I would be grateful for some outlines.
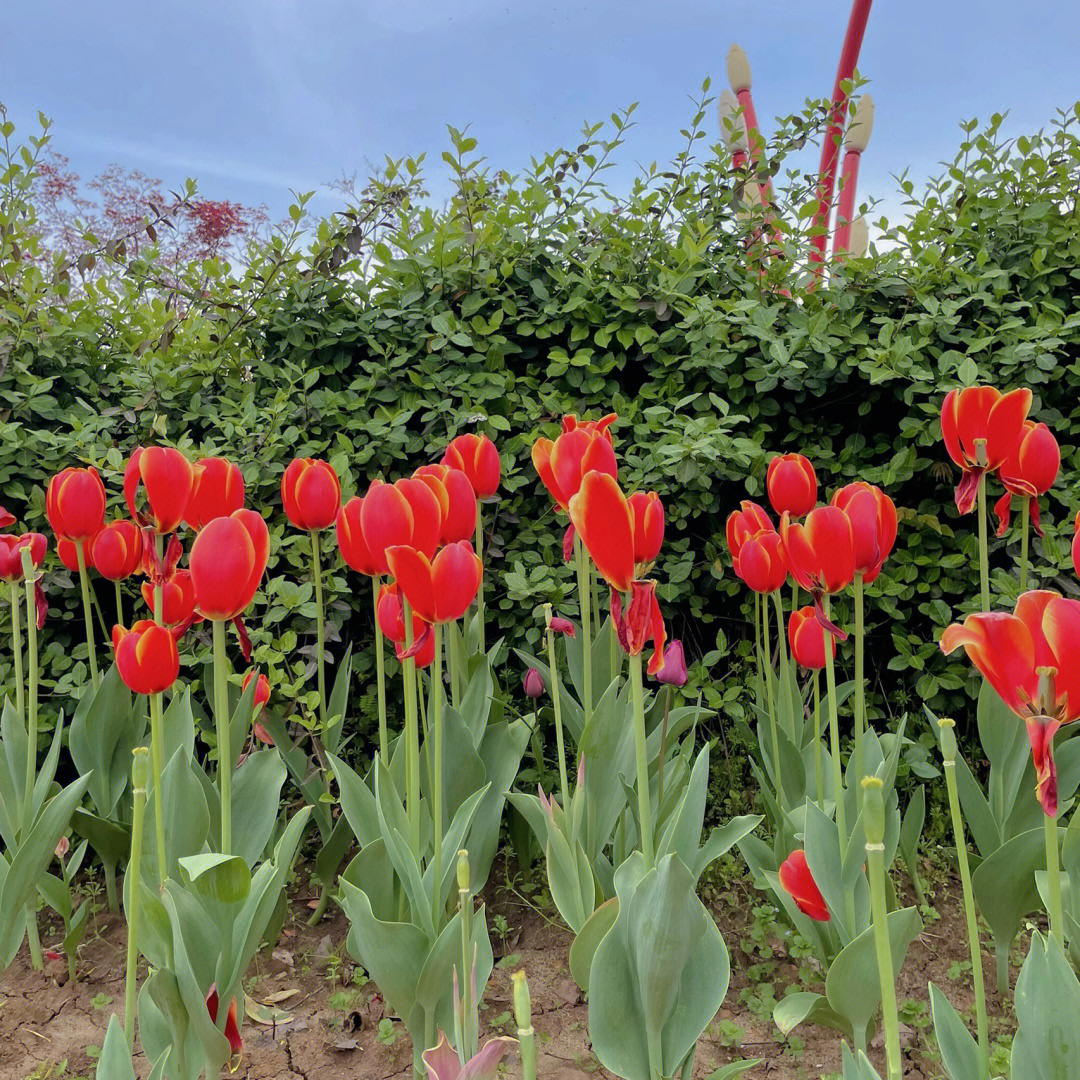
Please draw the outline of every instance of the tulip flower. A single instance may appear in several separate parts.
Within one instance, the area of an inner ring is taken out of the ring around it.
[[[157,446],[148,448],[136,447],[129,458],[124,475],[124,496],[131,516],[140,525],[158,535],[164,535],[174,532],[184,518],[194,481],[194,472],[191,464],[182,453],[174,448]],[[144,496],[141,507],[139,497],[140,488]]]
[[[104,486],[96,469],[91,468],[68,468],[53,477],[48,484],[46,496],[46,516],[57,538],[74,542],[89,540],[100,530],[104,521],[106,499]]]
[[[462,1063],[456,1050],[450,1045],[444,1032],[439,1028],[439,1042],[435,1047],[425,1050],[421,1056],[427,1072],[428,1080],[495,1080],[503,1057],[515,1043],[514,1039],[505,1036],[489,1039],[482,1048],[467,1061]]]
[[[112,638],[119,673],[124,682],[134,693],[149,695],[162,693],[173,685],[179,675],[179,657],[175,640],[168,630],[149,620],[139,620],[129,630],[119,625],[113,627]]]
[[[91,565],[91,551],[92,539],[75,542],[62,538],[57,538],[57,555],[64,567],[73,573],[78,573],[80,562],[80,547],[84,565]]]
[[[548,628],[551,632],[564,634],[572,638],[576,636],[576,628],[572,621],[563,617],[553,616],[548,623]]]
[[[584,477],[577,492],[570,501],[568,509],[577,535],[587,550],[600,574],[615,591],[628,592],[635,577],[635,518],[626,499],[613,475],[593,470]]]
[[[192,488],[183,518],[190,528],[197,531],[216,518],[229,515],[243,507],[245,494],[244,478],[238,466],[221,457],[207,457],[194,463]]]
[[[452,440],[444,453],[442,464],[461,470],[469,479],[476,499],[487,499],[492,497],[498,489],[501,477],[501,463],[498,451],[491,439],[483,434],[465,433]]]
[[[143,547],[139,530],[133,522],[127,519],[119,519],[103,527],[93,538],[91,546],[91,561],[96,570],[106,579],[116,582],[126,579],[138,571],[142,563]]]
[[[483,571],[483,565],[467,540],[445,546],[432,560],[411,546],[393,546],[386,551],[388,564],[402,592],[414,611],[427,623],[440,624],[460,618],[468,608],[475,596]]]
[[[292,461],[283,474],[281,484],[281,497],[287,517],[294,526],[308,532],[321,531],[335,522],[340,505],[340,485],[335,471],[329,463],[320,459],[298,458]]]
[[[225,1022],[224,1033],[234,1057],[242,1052],[243,1045],[238,1022],[238,1013],[236,997],[231,1000]],[[219,1003],[216,985],[212,985],[206,997],[206,1005],[211,1021],[216,1024],[217,1020]]]
[[[543,483],[559,508],[568,511],[570,501],[578,492],[585,476],[593,470],[616,478],[617,465],[609,426],[618,418],[613,413],[601,420],[579,423],[572,414],[563,419],[563,431],[555,441],[544,438],[537,439],[532,448],[533,463]]]
[[[763,530],[777,531],[766,511],[758,504],[750,500],[743,500],[740,504],[740,510],[730,513],[726,522],[726,537],[733,564],[737,563],[743,543]]]
[[[268,701],[271,693],[269,681],[265,674],[258,674],[253,700],[253,734],[263,745],[274,746],[274,741],[263,725],[258,722],[257,718]],[[241,693],[246,693],[252,679],[256,677],[256,671],[252,670],[247,673],[242,682]]]
[[[17,520],[15,516],[3,506],[0,506],[0,528],[7,528],[14,524]]]
[[[1071,554],[1074,571],[1080,575],[1080,512],[1078,512],[1074,522],[1074,536],[1071,547]]]
[[[812,595],[817,616],[824,627],[843,641],[847,635],[828,620],[827,612],[823,607],[823,599],[842,591],[853,581],[855,574],[854,532],[849,517],[838,506],[823,506],[811,510],[803,524],[793,522],[786,511],[782,516],[779,533],[784,558],[788,568],[798,584]]]
[[[771,528],[761,530],[742,544],[733,565],[734,571],[752,591],[763,595],[770,594],[782,588],[788,577],[788,571],[779,534]]]
[[[805,851],[800,848],[791,853],[780,867],[779,872],[780,883],[787,893],[791,896],[799,910],[812,919],[823,922],[830,922],[831,916],[823,896],[809,869]]]
[[[44,534],[36,533],[25,533],[20,535],[4,534],[0,535],[0,580],[11,585],[13,597],[17,595],[17,586],[25,581],[21,552],[25,548],[29,548],[32,567],[36,570],[40,568],[47,552],[48,541]],[[44,626],[48,607],[39,581],[34,581],[35,623],[38,630]]]
[[[670,686],[681,687],[686,684],[688,677],[687,667],[682,642],[678,639],[673,639],[667,643],[663,655],[663,664],[656,674],[657,681]]]
[[[809,670],[819,671],[826,666],[826,638],[834,657],[836,649],[835,638],[826,632],[817,619],[813,607],[807,606],[790,613],[788,632],[791,654],[798,664]]]
[[[196,596],[190,570],[175,570],[162,585],[162,607],[161,622],[165,625],[175,628],[174,633],[178,639],[193,622],[202,619],[196,612]],[[152,614],[155,608],[155,587],[152,582],[146,581],[141,586],[141,593]]]
[[[817,501],[818,485],[814,468],[807,458],[797,452],[773,457],[767,469],[766,484],[769,500],[775,512],[781,515],[785,513],[796,518],[805,516],[813,509]]]
[[[634,560],[639,572],[653,563],[658,557],[664,534],[664,510],[658,494],[654,492],[635,492],[626,499],[634,518]]]
[[[429,485],[439,500],[442,517],[440,542],[445,544],[474,539],[477,517],[477,502],[468,478],[463,471],[439,463],[418,468],[413,475]]]
[[[545,691],[543,679],[538,669],[530,667],[524,675],[522,684],[525,695],[531,699],[535,700],[541,698]]]
[[[629,657],[640,657],[648,640],[652,638],[653,652],[647,668],[649,675],[655,675],[663,667],[666,630],[656,596],[656,583],[652,581],[634,581],[631,586],[631,600],[624,616],[622,597],[619,592],[611,590],[611,614],[618,640]]]

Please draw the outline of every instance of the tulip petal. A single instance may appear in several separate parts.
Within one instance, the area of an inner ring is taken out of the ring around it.
[[[577,532],[601,575],[615,589],[621,592],[629,591],[634,578],[634,542],[633,517],[626,499],[614,478],[609,474],[592,471],[585,475],[578,493],[570,501],[570,516]]]

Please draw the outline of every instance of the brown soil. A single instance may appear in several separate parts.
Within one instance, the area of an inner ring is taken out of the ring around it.
[[[259,956],[253,966],[248,993],[261,1002],[290,989],[296,992],[278,1004],[292,1019],[274,1027],[245,1022],[243,1062],[236,1075],[241,1080],[406,1080],[411,1068],[411,1046],[401,1024],[393,1024],[392,1038],[378,1038],[384,1005],[373,984],[355,985],[353,964],[344,948],[348,925],[340,910],[313,929],[307,928],[308,897],[300,896],[273,957]],[[0,1080],[69,1080],[93,1076],[95,1048],[102,1042],[110,1013],[123,1011],[124,924],[118,916],[96,914],[80,954],[78,982],[69,984],[64,961],[46,961],[46,972],[33,972],[25,949],[0,980]],[[798,968],[774,938],[772,959],[756,948],[754,910],[764,899],[743,881],[717,889],[711,901],[732,956],[732,981],[723,1008],[700,1041],[693,1075],[705,1078],[720,1064],[745,1058],[765,1059],[747,1075],[778,1080],[813,1078],[840,1071],[840,1038],[829,1030],[806,1026],[784,1041],[769,1018],[771,995],[798,981]],[[497,963],[488,988],[481,1023],[485,1033],[513,1034],[509,975],[520,966],[528,972],[539,1048],[539,1075],[546,1080],[577,1080],[607,1075],[592,1054],[587,1031],[587,1008],[566,966],[571,936],[548,912],[527,904],[511,888],[492,886],[489,896],[489,926],[494,929],[496,912],[506,919],[506,940],[492,934]],[[936,887],[934,899],[942,918],[928,922],[922,936],[913,944],[898,983],[899,1000],[927,1003],[927,980],[935,981],[963,1013],[972,1006],[967,976],[949,979],[948,968],[968,955],[957,883],[947,880]],[[907,1012],[905,1078],[928,1080],[942,1075],[935,1063],[926,1007],[920,1016]],[[41,928],[43,948],[57,940],[43,914]],[[1001,1015],[1002,1004],[989,986],[991,1016]],[[517,1059],[509,1061],[508,1076],[521,1075]],[[142,1078],[148,1069],[140,1055],[136,1069]],[[871,1052],[882,1069],[880,1045]],[[992,982],[992,965],[987,954],[988,982]]]

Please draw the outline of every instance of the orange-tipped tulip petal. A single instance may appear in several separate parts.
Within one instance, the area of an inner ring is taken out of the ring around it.
[[[198,531],[215,518],[229,515],[244,506],[245,486],[243,476],[238,466],[222,457],[207,457],[193,464],[193,485],[184,517],[185,522],[193,529]]]
[[[146,695],[164,692],[174,683],[179,673],[179,657],[175,640],[169,630],[151,621],[144,620],[135,623],[130,631],[115,625],[112,636],[118,670],[123,681],[133,692]]]
[[[664,511],[662,503],[657,492],[635,492],[626,499],[633,515],[634,525],[634,559],[636,564],[645,565],[653,563],[659,555],[664,535]]]
[[[174,448],[157,446],[148,448],[136,447],[129,458],[124,477],[124,495],[131,516],[144,527],[148,527],[158,534],[173,533],[184,518],[194,481],[194,472],[191,464],[182,453]],[[140,507],[139,492],[140,486],[145,496],[144,505]]]
[[[826,665],[826,647],[830,648],[834,657],[836,649],[835,637],[827,632],[817,618],[813,607],[807,606],[792,612],[788,623],[788,635],[792,655],[798,664],[809,670],[822,670]]]
[[[142,563],[143,549],[142,538],[137,526],[129,519],[119,519],[105,526],[94,538],[91,545],[91,554],[93,565],[102,576],[114,582],[124,580],[138,571]]]
[[[190,553],[189,564],[199,611],[204,617],[216,621],[228,621],[242,614],[257,592],[269,556],[269,535],[264,520],[253,510],[238,510],[228,517],[214,519],[197,536]]]
[[[897,516],[895,506],[889,496],[875,486],[861,481],[846,486],[835,493],[831,502],[846,513],[851,522],[855,571],[863,576],[864,582],[868,584],[876,579],[893,548],[897,534]]]
[[[292,461],[283,474],[281,484],[281,497],[286,514],[293,525],[306,531],[318,531],[326,528],[335,522],[340,505],[340,485],[335,471],[326,461],[308,458],[297,458]]]
[[[92,539],[103,525],[106,505],[106,497],[104,487],[96,468],[66,468],[50,480],[46,495],[46,516],[57,538],[75,543]]]
[[[401,546],[391,548],[386,552],[390,569],[401,591],[415,613],[428,623],[444,623],[461,618],[475,597],[482,577],[483,565],[468,541],[446,545],[432,560],[412,547]]]
[[[602,577],[618,592],[629,591],[635,575],[634,542],[634,520],[632,511],[616,480],[610,474],[593,471],[582,479],[579,492],[570,500],[569,508],[570,516],[578,536],[588,551]]]
[[[809,460],[801,454],[793,453],[774,457],[770,462],[767,470],[766,485],[770,503],[777,514],[789,513],[793,517],[804,517],[816,505],[818,486],[815,472]]]
[[[498,489],[501,477],[501,462],[497,448],[488,436],[466,433],[452,440],[444,454],[442,463],[465,472],[477,499],[487,499],[494,495]]]

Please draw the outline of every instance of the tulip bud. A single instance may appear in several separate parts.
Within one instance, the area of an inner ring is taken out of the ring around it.
[[[672,639],[665,648],[663,655],[663,664],[655,676],[658,682],[678,687],[685,685],[688,675],[682,643],[680,639]]]
[[[885,819],[884,807],[883,782],[881,778],[876,776],[865,776],[861,782],[864,794],[863,801],[864,829],[868,848],[882,844],[884,839]]]
[[[939,734],[944,765],[948,768],[954,766],[957,750],[957,742],[955,734],[955,721],[951,718],[943,717],[938,720]]]
[[[538,669],[534,668],[529,668],[523,678],[523,689],[527,697],[535,700],[541,698],[544,694],[545,688],[543,679]]]
[[[516,1021],[519,1031],[528,1031],[532,1029],[531,1016],[531,998],[525,970],[518,970],[512,974],[514,1012]]]
[[[465,849],[460,849],[457,854],[457,860],[456,873],[459,892],[467,892],[469,888],[470,876],[470,868],[468,851]]]
[[[147,747],[135,747],[132,752],[133,757],[132,768],[132,787],[134,792],[141,792],[145,793],[148,775],[148,756],[149,752]]]
[[[66,835],[62,835],[56,846],[54,853],[58,859],[62,860],[67,854],[70,849],[70,841]]]

